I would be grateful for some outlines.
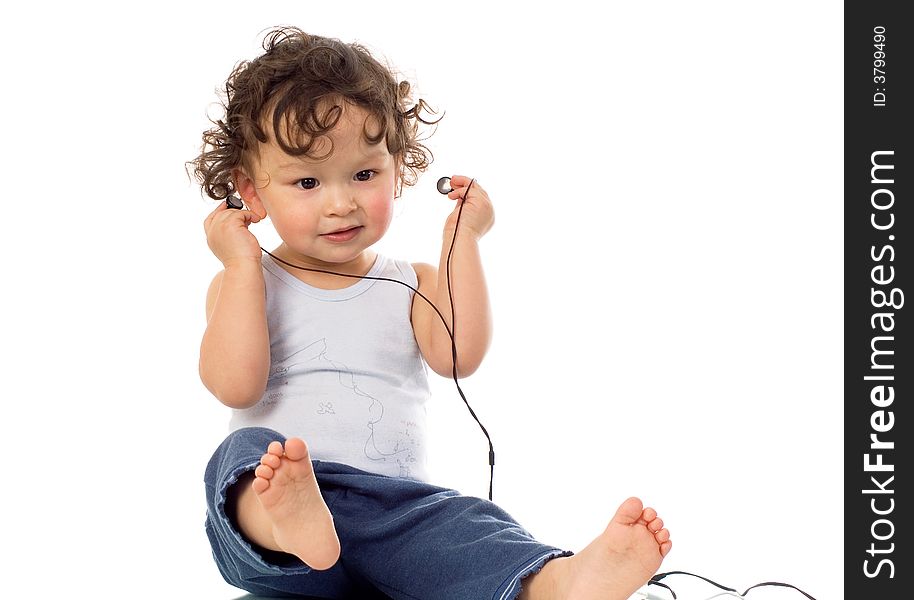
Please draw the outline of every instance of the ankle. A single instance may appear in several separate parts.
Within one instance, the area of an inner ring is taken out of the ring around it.
[[[561,573],[567,568],[569,557],[557,557],[548,560],[538,572],[527,576],[522,581],[522,590],[517,600],[561,600],[560,587]]]

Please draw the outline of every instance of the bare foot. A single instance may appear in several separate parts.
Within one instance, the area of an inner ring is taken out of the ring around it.
[[[649,580],[659,567],[672,545],[669,531],[663,527],[663,522],[652,508],[644,508],[640,499],[632,497],[621,504],[605,531],[583,550],[573,556],[549,560],[541,571],[524,582],[523,599],[578,600],[626,600]]]
[[[285,447],[278,441],[272,442],[261,459],[261,463],[255,470],[255,477],[251,486],[272,524],[273,538],[281,550],[296,556],[313,569],[324,570],[333,566],[339,558],[340,546],[331,514],[320,493],[305,442],[298,438],[289,438],[285,443]]]

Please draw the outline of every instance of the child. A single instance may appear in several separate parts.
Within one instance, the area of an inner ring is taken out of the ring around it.
[[[490,338],[489,302],[477,243],[495,221],[486,190],[466,176],[453,175],[448,198],[458,202],[446,221],[439,267],[384,258],[371,249],[389,228],[396,196],[431,164],[431,155],[416,137],[426,103],[411,104],[409,83],[400,82],[362,47],[308,34],[294,28],[279,28],[268,34],[261,57],[237,65],[226,83],[225,118],[204,134],[203,152],[192,163],[205,192],[217,201],[239,195],[247,209],[236,211],[223,202],[204,220],[208,246],[225,267],[213,280],[206,299],[207,324],[200,351],[200,375],[205,386],[232,411],[231,432],[206,466],[207,531],[219,569],[228,582],[255,594],[330,598],[487,599],[626,599],[649,579],[671,547],[669,532],[655,512],[633,497],[622,503],[603,533],[578,555],[538,542],[496,504],[426,483],[424,405],[429,392],[425,365],[441,375],[452,376],[452,342],[434,310],[404,285],[360,277],[382,277],[406,282],[435,303],[451,328],[451,305],[446,278],[448,252],[454,242],[450,267],[456,328],[456,374],[470,376],[483,360]],[[283,242],[266,256],[247,227],[268,217]],[[342,273],[350,278],[301,268]]]

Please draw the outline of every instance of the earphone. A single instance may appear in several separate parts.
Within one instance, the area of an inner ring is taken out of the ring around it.
[[[290,263],[278,257],[261,247],[262,251],[277,261],[290,267],[306,271],[317,272],[351,278],[387,281],[400,284],[410,289],[430,305],[432,309],[436,312],[445,328],[451,341],[452,355],[452,377],[458,392],[469,412],[479,426],[486,438],[489,446],[489,455],[490,477],[488,500],[493,501],[493,491],[495,456],[494,448],[491,437],[470,405],[458,382],[456,367],[457,355],[457,349],[452,327],[448,326],[446,319],[434,303],[415,288],[405,282],[390,278],[369,276],[360,276],[304,267]],[[453,325],[456,325],[450,271],[451,258],[463,208],[465,198],[475,182],[473,178],[468,185],[463,197],[460,201],[455,229],[451,242],[446,261],[446,277]],[[447,194],[454,190],[450,187],[450,178],[445,176],[440,178],[437,182],[437,190],[442,194]],[[230,195],[225,200],[227,207],[234,209],[243,209],[243,203],[236,195]]]
[[[451,193],[452,189],[450,185],[450,177],[444,176],[437,181],[437,190],[442,194],[446,194]]]

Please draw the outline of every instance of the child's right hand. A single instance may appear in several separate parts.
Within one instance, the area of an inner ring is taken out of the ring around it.
[[[217,258],[227,267],[234,263],[250,259],[260,260],[262,253],[259,243],[254,235],[248,229],[249,225],[260,221],[261,217],[250,210],[230,209],[225,202],[221,202],[205,219],[204,224],[208,246]]]

